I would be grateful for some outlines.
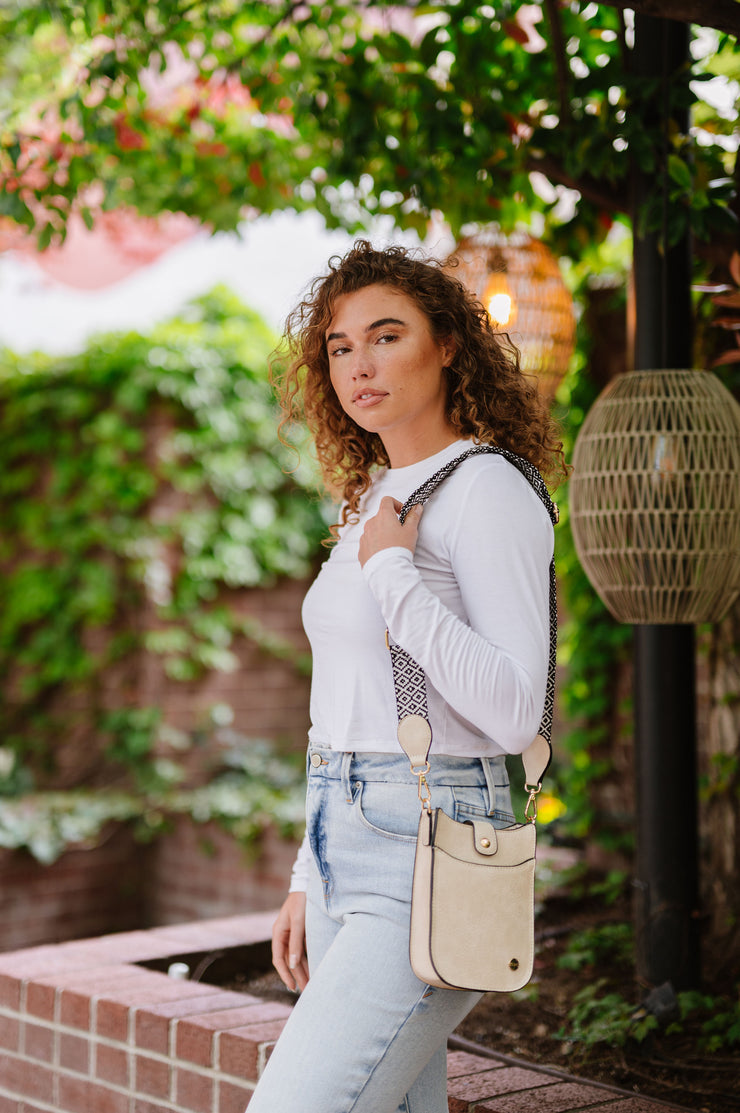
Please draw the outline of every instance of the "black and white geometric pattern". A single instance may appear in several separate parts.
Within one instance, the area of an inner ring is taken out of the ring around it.
[[[502,456],[528,480],[545,507],[553,524],[558,522],[558,511],[538,470],[526,460],[511,451],[491,445],[479,445],[468,450],[454,459],[423,483],[406,501],[398,517],[402,524],[413,505],[424,504],[446,478],[468,457],[483,454],[494,454]],[[423,670],[407,652],[389,640],[397,708],[399,721],[409,715],[417,715],[429,722],[425,676]],[[553,558],[549,570],[549,615],[550,623],[548,673],[545,702],[539,733],[550,746],[554,706],[557,629],[557,612],[555,567]]]

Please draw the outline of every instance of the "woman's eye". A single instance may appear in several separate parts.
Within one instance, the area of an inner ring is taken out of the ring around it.
[[[397,339],[397,334],[382,334],[378,339],[378,343],[391,343]]]
[[[339,346],[329,352],[330,357],[334,357],[343,353],[349,349],[343,346]]]

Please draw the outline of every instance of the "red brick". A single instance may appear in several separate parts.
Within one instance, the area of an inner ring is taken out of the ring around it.
[[[96,1002],[94,1010],[95,1014],[94,1032],[104,1038],[125,1042],[128,1040],[129,1020],[129,1006],[117,1002],[101,999]]]
[[[464,1076],[453,1079],[449,1086],[449,1095],[468,1104],[474,1101],[498,1095],[511,1093],[543,1086],[552,1080],[551,1076],[536,1071],[515,1067],[500,1067],[478,1073]]]
[[[19,1104],[15,1098],[5,1097],[0,1094],[0,1113],[18,1113],[19,1109]],[[29,1106],[26,1104],[25,1109],[29,1111]]]
[[[28,1013],[42,1019],[53,1021],[54,1017],[54,1007],[56,991],[54,986],[28,982],[25,991],[25,1008]]]
[[[0,973],[0,1006],[16,1010],[20,1008],[20,982],[17,978],[7,974]]]
[[[178,1021],[176,1033],[176,1055],[181,1059],[204,1066],[213,1065],[214,1047],[214,1032],[275,1020],[286,1020],[290,1012],[290,1008],[284,1004],[245,997],[245,1001],[254,1002],[244,1007],[221,1010]]]
[[[125,979],[122,984],[110,984],[103,990],[95,994],[99,1001],[115,1001],[135,1009],[150,1004],[158,1005],[170,1001],[185,1000],[207,995],[207,988],[200,984],[177,980],[160,973],[148,971],[140,971],[138,976]]]
[[[53,1096],[53,1071],[39,1064],[34,1064],[31,1070],[28,1061],[5,1056],[3,1060],[3,1086],[5,1090],[30,1099],[51,1103]]]
[[[480,1073],[505,1065],[491,1059],[463,1051],[456,1050],[448,1053],[447,1060],[447,1072],[450,1079],[465,1075]]]
[[[529,1089],[513,1093],[505,1093],[475,1105],[475,1113],[531,1113],[534,1105],[538,1113],[568,1113],[575,1109],[588,1108],[602,1101],[608,1091],[583,1083],[564,1083],[546,1084],[535,1090]],[[546,1080],[553,1077],[541,1073],[540,1078]],[[606,1111],[612,1113],[611,1105],[607,1105]],[[450,1107],[451,1113],[455,1108],[451,1103]]]
[[[251,1097],[253,1090],[227,1082],[222,1081],[218,1083],[218,1102],[213,1113],[243,1113]]]
[[[218,1056],[220,1069],[239,1078],[257,1082],[264,1054],[277,1040],[284,1026],[284,1021],[273,1021],[220,1033],[218,1040],[219,1046]]]
[[[123,1087],[129,1087],[129,1053],[121,1049],[115,1048],[102,1044],[96,1044],[95,1074],[98,1079]]]
[[[51,1064],[53,1060],[54,1030],[50,1028],[30,1023],[25,1023],[23,1031],[23,1045],[25,1054],[30,1058]]]
[[[168,1104],[164,1105],[145,1100],[137,1096],[135,1100],[135,1113],[172,1113],[172,1106]]]
[[[135,1040],[137,1047],[165,1054],[169,1054],[169,1031],[172,1020],[240,1005],[244,1000],[244,995],[228,991],[218,992],[209,987],[212,991],[207,995],[147,1006],[136,1010],[135,1021]]]
[[[170,1066],[168,1062],[157,1060],[139,1055],[135,1059],[135,1076],[134,1089],[138,1092],[157,1098],[168,1099],[170,1091]]]
[[[65,989],[61,991],[59,1016],[62,1024],[84,1030],[89,1032],[91,1019],[91,999],[87,993]]]
[[[129,1113],[129,1098],[127,1094],[118,1093],[86,1080],[60,1074],[58,1087],[59,1097],[59,1109],[73,1113]]]
[[[0,1049],[15,1052],[19,1049],[20,1022],[14,1018],[0,1016]]]
[[[614,1091],[602,1090],[602,1100],[606,1103],[589,1107],[588,1113],[669,1113],[675,1109],[677,1113],[683,1108],[656,1102],[644,1097],[628,1096],[621,1100],[614,1101],[609,1099],[618,1096]]]
[[[76,1036],[62,1031],[59,1038],[59,1063],[62,1068],[82,1074],[88,1074],[90,1065],[90,1045],[88,1037]]]
[[[175,1100],[181,1108],[194,1111],[194,1113],[212,1113],[214,1106],[214,1083],[213,1079],[199,1073],[178,1068],[175,1074]]]

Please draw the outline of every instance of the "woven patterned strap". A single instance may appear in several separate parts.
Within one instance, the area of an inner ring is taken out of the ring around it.
[[[551,758],[551,737],[554,706],[557,621],[555,567],[553,558],[549,570],[549,619],[550,623],[548,671],[545,704],[537,738],[523,756],[527,784],[540,784]],[[459,455],[423,483],[406,501],[399,515],[401,523],[413,505],[425,503],[438,487],[463,461],[472,456],[484,454],[501,455],[527,479],[544,505],[553,524],[558,521],[558,512],[537,469],[527,461],[511,451],[491,445],[478,445]],[[388,639],[391,658],[399,726],[406,717],[413,716],[429,723],[425,673],[408,652]],[[430,726],[427,754],[431,745],[431,730]]]

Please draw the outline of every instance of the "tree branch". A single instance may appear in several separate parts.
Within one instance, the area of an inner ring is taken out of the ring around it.
[[[740,35],[740,5],[734,0],[599,0],[600,3],[622,9],[629,8],[639,14],[658,18],[671,19],[686,23],[693,23],[712,28],[736,36]]]
[[[556,67],[559,97],[561,124],[569,122],[571,115],[571,109],[569,93],[569,78],[565,47],[557,0],[545,0],[545,6],[551,33],[553,50]]]
[[[585,198],[600,208],[608,212],[617,212],[628,213],[631,208],[627,190],[622,191],[610,188],[607,184],[586,174],[580,175],[577,180],[567,173],[554,157],[547,155],[531,157],[527,160],[528,170],[538,171],[551,181],[577,191]]]

